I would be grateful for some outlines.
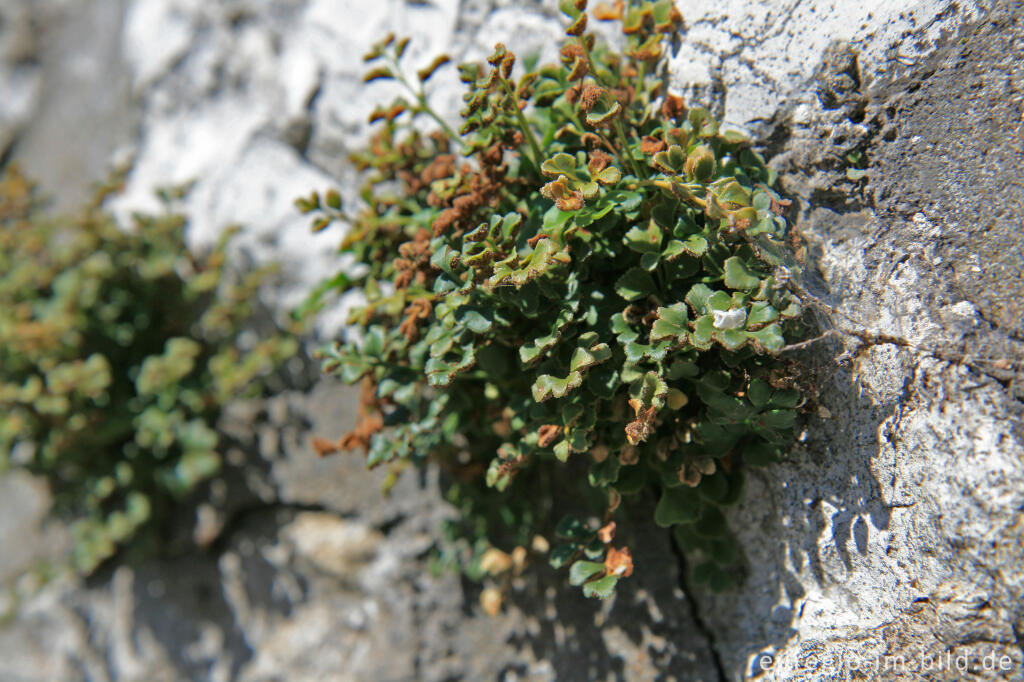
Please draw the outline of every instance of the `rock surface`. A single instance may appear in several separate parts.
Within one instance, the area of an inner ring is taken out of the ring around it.
[[[16,616],[0,628],[0,678],[72,680],[741,679],[1020,679],[1024,674],[1024,479],[1022,349],[1024,112],[1024,24],[1016,2],[767,0],[709,3],[678,0],[689,30],[669,65],[673,88],[711,106],[733,126],[757,135],[772,156],[817,275],[805,282],[828,324],[860,335],[831,335],[798,356],[820,387],[815,411],[787,462],[751,473],[742,501],[729,513],[750,567],[742,588],[721,596],[692,592],[668,538],[648,527],[634,529],[638,573],[609,604],[588,603],[545,568],[515,586],[515,605],[492,620],[477,605],[478,588],[428,571],[431,536],[447,513],[435,472],[403,476],[388,499],[379,494],[383,473],[365,471],[357,457],[315,458],[309,436],[337,437],[354,418],[351,394],[330,382],[302,382],[263,403],[233,406],[221,425],[234,439],[229,471],[182,524],[206,549],[101,574],[84,584],[61,578],[36,591],[30,569],[62,542],[60,530],[42,521],[46,492],[22,477],[0,479],[1,573],[22,601],[5,603]],[[497,40],[551,57],[561,29],[554,2],[353,0],[92,0],[0,0],[0,153],[20,158],[70,205],[113,155],[131,147],[136,164],[120,209],[146,208],[154,186],[198,180],[185,206],[193,217],[189,243],[202,249],[229,223],[245,223],[243,251],[257,261],[284,259],[287,283],[272,303],[284,310],[335,267],[336,234],[311,235],[290,204],[296,195],[338,184],[351,201],[355,175],[345,159],[367,133],[366,115],[388,86],[362,86],[360,54],[386,30],[413,34],[414,62],[446,50],[457,59],[483,57]],[[435,86],[438,108],[454,112],[461,92],[450,74]],[[318,330],[330,336],[342,317],[335,313]]]

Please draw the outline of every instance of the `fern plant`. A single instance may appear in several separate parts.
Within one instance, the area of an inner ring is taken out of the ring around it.
[[[516,56],[500,43],[485,64],[458,66],[466,90],[461,128],[454,132],[430,106],[425,83],[449,58],[443,54],[410,79],[402,62],[407,42],[388,36],[365,57],[373,66],[366,79],[398,79],[410,93],[373,112],[381,127],[354,161],[366,174],[359,209],[349,214],[335,191],[298,200],[318,231],[339,220],[350,225],[341,249],[367,267],[359,278],[342,274],[317,291],[309,305],[321,304],[323,294],[357,288],[366,297],[345,340],[322,349],[323,370],[362,386],[361,421],[340,442],[316,441],[321,453],[362,447],[370,467],[437,462],[452,475],[449,498],[463,514],[450,524],[441,556],[474,576],[495,575],[499,585],[484,592],[484,607],[493,612],[501,605],[501,591],[531,556],[542,552],[589,596],[608,597],[634,569],[630,550],[615,541],[617,511],[637,495],[655,495],[654,523],[670,529],[690,559],[695,581],[724,590],[736,574],[738,553],[720,509],[738,497],[744,467],[767,465],[784,455],[802,394],[778,353],[800,332],[801,305],[774,269],[786,247],[785,201],[774,191],[775,174],[745,136],[724,130],[708,111],[667,92],[662,55],[684,24],[670,0],[606,3],[592,10],[595,19],[621,22],[624,50],[609,49],[588,32],[587,1],[560,4],[570,23],[559,64],[518,68]],[[591,500],[593,508],[555,523],[549,516],[557,500]],[[424,116],[441,124],[433,133],[422,133]]]
[[[0,469],[15,463],[46,477],[50,484],[56,513],[72,521],[73,567],[87,574],[123,547],[137,554],[157,547],[172,508],[220,469],[219,437],[213,426],[222,407],[231,399],[260,392],[263,378],[299,348],[289,334],[276,333],[243,350],[240,335],[253,310],[256,292],[269,273],[266,269],[235,277],[226,268],[225,253],[230,231],[206,257],[191,256],[184,244],[185,219],[181,215],[135,216],[133,232],[123,230],[101,204],[118,185],[116,178],[73,218],[49,217],[33,184],[12,167],[0,179]],[[163,192],[168,204],[174,193]]]

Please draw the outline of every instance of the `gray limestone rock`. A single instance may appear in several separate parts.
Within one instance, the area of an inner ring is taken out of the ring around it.
[[[357,454],[316,458],[311,437],[338,438],[356,418],[353,392],[301,371],[271,399],[232,405],[220,425],[231,440],[227,470],[175,524],[174,553],[139,565],[109,568],[84,582],[62,575],[42,584],[30,569],[63,541],[59,527],[41,522],[46,492],[21,475],[0,478],[1,573],[12,590],[2,606],[13,616],[0,626],[0,678],[72,680],[449,680],[962,679],[1020,679],[1024,625],[1024,491],[1021,340],[1024,79],[1017,55],[1024,49],[1020,5],[1013,2],[677,1],[689,31],[668,63],[672,89],[715,109],[733,127],[752,133],[773,158],[808,260],[803,283],[831,335],[792,356],[819,388],[804,416],[800,440],[784,463],[750,472],[743,498],[727,515],[746,556],[745,582],[734,591],[717,596],[689,590],[686,563],[663,532],[639,521],[628,531],[639,571],[609,604],[588,602],[545,566],[515,582],[510,606],[492,619],[478,606],[479,587],[430,572],[430,548],[441,521],[451,515],[438,471],[406,472],[387,498],[380,494],[385,472],[365,470]],[[239,257],[283,261],[284,281],[267,301],[281,313],[337,267],[337,233],[311,234],[290,203],[299,194],[336,185],[354,201],[355,173],[346,158],[367,135],[366,115],[389,86],[361,84],[361,53],[386,30],[412,34],[414,62],[444,50],[457,59],[483,57],[497,40],[550,57],[561,30],[555,1],[126,0],[122,3],[4,0],[0,4],[0,151],[26,155],[47,186],[68,185],[73,196],[125,143],[135,149],[135,168],[117,210],[153,207],[151,188],[196,179],[185,208],[192,214],[190,245],[203,249],[230,223],[244,223]],[[462,90],[450,73],[437,76],[435,99],[440,109],[454,115]],[[340,328],[346,301],[331,307],[317,332],[328,339]],[[93,133],[52,153],[52,143],[80,120]],[[68,60],[107,77],[75,81]]]
[[[862,333],[827,339],[799,357],[818,385],[817,412],[808,414],[799,446],[781,466],[757,471],[729,519],[746,548],[751,568],[745,587],[729,595],[698,597],[730,675],[756,675],[764,669],[777,679],[847,679],[961,679],[965,673],[993,679],[1013,679],[1021,674],[1024,476],[1019,372],[1024,355],[1013,306],[1018,304],[1021,203],[1004,181],[1020,173],[1021,157],[1001,131],[1014,128],[1021,101],[1019,66],[1006,58],[1024,39],[1019,11],[1001,5],[979,19],[967,16],[959,34],[944,35],[926,55],[902,66],[878,64],[846,43],[829,46],[809,91],[775,116],[769,145],[785,192],[796,200],[796,227],[822,277],[820,295],[830,326]],[[855,149],[867,160],[866,180],[848,179]],[[954,668],[939,669],[939,655],[951,654]],[[986,668],[986,658],[1003,661],[1007,667]],[[931,674],[918,667],[933,659]]]

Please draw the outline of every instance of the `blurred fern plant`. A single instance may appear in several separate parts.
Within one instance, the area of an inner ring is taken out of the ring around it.
[[[101,204],[119,183],[116,178],[76,215],[65,220],[47,216],[34,185],[11,166],[0,179],[0,468],[16,463],[49,479],[56,513],[73,519],[73,566],[87,574],[123,546],[137,552],[155,547],[172,506],[220,470],[219,437],[213,426],[221,409],[230,398],[259,392],[262,378],[299,349],[291,335],[273,334],[242,352],[239,340],[243,324],[250,316],[256,291],[270,271],[260,270],[239,277],[228,273],[224,260],[228,234],[204,259],[191,256],[184,244],[185,219],[179,215],[135,216],[132,231],[122,230]],[[173,192],[161,196],[170,204]]]

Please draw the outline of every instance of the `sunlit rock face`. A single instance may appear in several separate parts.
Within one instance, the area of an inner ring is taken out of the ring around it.
[[[389,499],[379,497],[380,472],[364,472],[357,456],[316,459],[308,442],[313,433],[336,438],[355,417],[351,395],[325,382],[228,413],[224,427],[239,435],[239,479],[211,503],[215,542],[203,554],[113,571],[86,586],[62,581],[24,599],[18,617],[0,628],[0,679],[70,679],[739,679],[767,672],[774,679],[813,680],[857,666],[867,679],[900,679],[880,668],[901,655],[908,675],[926,660],[951,662],[935,679],[959,679],[958,656],[982,676],[1008,680],[1021,671],[1024,477],[1021,416],[1022,194],[1009,188],[1022,174],[1021,138],[1024,28],[1012,2],[677,1],[688,29],[666,65],[670,87],[756,138],[772,158],[807,251],[808,288],[829,324],[861,336],[830,336],[799,355],[821,388],[788,461],[750,472],[742,501],[728,513],[749,565],[745,584],[721,596],[690,592],[668,540],[652,528],[635,530],[636,573],[612,603],[589,603],[544,569],[515,589],[518,604],[494,620],[479,612],[476,588],[427,573],[427,548],[446,509],[435,473],[405,477]],[[3,0],[0,5],[0,153],[24,161],[51,192],[79,196],[112,158],[135,160],[117,211],[154,208],[153,186],[196,182],[183,207],[192,217],[188,243],[202,250],[230,224],[242,224],[238,263],[282,261],[285,282],[267,300],[283,313],[337,267],[338,228],[314,235],[291,203],[298,195],[334,186],[355,203],[356,176],[347,156],[367,139],[369,110],[396,94],[389,83],[362,84],[362,53],[388,30],[412,36],[409,65],[419,67],[443,50],[456,61],[484,57],[499,39],[520,53],[554,59],[563,24],[554,1],[174,0]],[[0,497],[5,541],[20,537],[17,561],[30,566],[57,537],[28,508],[46,496],[27,481],[4,479],[20,490]],[[463,89],[449,68],[431,80],[436,107],[455,118]],[[340,309],[327,309],[317,331],[328,338],[343,324]]]

